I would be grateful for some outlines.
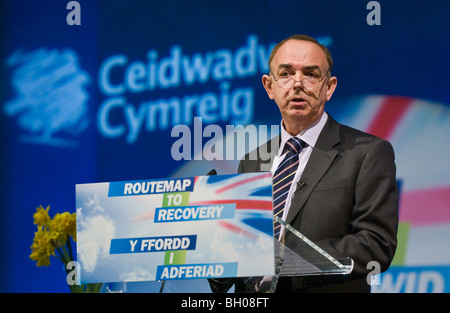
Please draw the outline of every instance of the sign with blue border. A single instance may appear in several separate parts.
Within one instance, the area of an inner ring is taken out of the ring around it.
[[[87,184],[76,185],[77,225],[77,257],[80,267],[78,283],[146,281],[186,279],[197,279],[219,277],[238,277],[272,275],[274,271],[274,254],[271,186],[272,178],[270,173],[251,173],[247,174],[204,176]]]

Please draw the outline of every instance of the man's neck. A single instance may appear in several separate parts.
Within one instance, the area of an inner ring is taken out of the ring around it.
[[[302,131],[312,127],[319,121],[324,112],[321,113],[321,114],[314,119],[310,121],[306,122],[298,122],[296,121],[292,123],[287,123],[283,120],[282,119],[282,124],[287,133],[291,135],[292,136],[296,136]]]

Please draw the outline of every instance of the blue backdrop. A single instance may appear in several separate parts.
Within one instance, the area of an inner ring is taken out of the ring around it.
[[[50,214],[66,211],[75,212],[75,184],[81,183],[197,175],[204,175],[213,167],[221,174],[236,173],[238,155],[228,160],[207,160],[195,153],[193,138],[190,159],[176,160],[172,148],[178,138],[172,134],[173,126],[186,124],[194,134],[194,117],[201,117],[203,129],[208,124],[220,125],[224,130],[226,125],[279,125],[280,117],[276,105],[268,99],[261,83],[261,75],[268,72],[267,61],[273,44],[294,33],[307,33],[329,47],[334,59],[333,75],[338,76],[338,87],[326,110],[337,120],[384,137],[392,142],[396,153],[402,192],[400,246],[393,266],[373,289],[379,292],[447,292],[450,284],[450,246],[441,238],[450,235],[450,167],[448,162],[450,119],[449,69],[448,52],[450,45],[447,16],[450,4],[440,1],[380,1],[380,25],[369,25],[367,17],[373,10],[366,7],[369,1],[169,1],[79,1],[81,25],[68,25],[66,1],[47,0],[33,1],[2,0],[0,4],[1,14],[0,76],[1,196],[1,292],[68,292],[64,271],[55,258],[49,267],[38,268],[29,257],[35,229],[32,216],[37,206],[51,206]]]

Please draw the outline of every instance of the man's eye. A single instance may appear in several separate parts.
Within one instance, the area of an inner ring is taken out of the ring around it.
[[[289,77],[289,73],[287,72],[281,72],[279,75],[279,76],[284,78],[285,77]]]
[[[307,74],[307,76],[315,78],[318,78],[319,77],[317,73],[313,72],[311,72]]]

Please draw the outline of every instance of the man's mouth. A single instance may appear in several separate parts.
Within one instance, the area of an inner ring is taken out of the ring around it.
[[[288,102],[292,105],[300,105],[302,106],[307,104],[306,100],[304,98],[300,97],[297,97],[293,98]]]

